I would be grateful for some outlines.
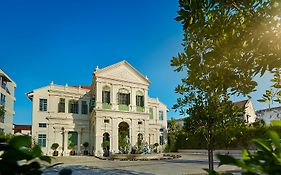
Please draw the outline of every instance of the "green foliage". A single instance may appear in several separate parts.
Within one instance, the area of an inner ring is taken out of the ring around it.
[[[253,149],[254,147],[253,142],[252,144],[251,140],[259,137],[265,138],[268,127],[266,126],[261,122],[257,122],[250,125],[245,125],[244,127],[240,128],[236,128],[230,127],[225,130],[227,132],[221,132],[219,129],[216,133],[215,132],[213,137],[214,143],[214,149],[239,149],[246,148]],[[206,139],[202,133],[198,132],[193,133],[195,132],[192,130],[184,130],[186,131],[181,131],[177,134],[176,145],[175,143],[176,150],[179,149],[207,149],[207,143]],[[276,128],[270,127],[270,129],[273,129],[279,132],[281,132],[280,128]]]
[[[4,142],[0,142],[0,151],[4,151],[0,157],[0,174],[11,174],[9,175],[18,174],[26,175],[30,174],[34,174],[34,175],[42,173],[44,168],[41,166],[39,162],[35,161],[36,157],[43,161],[50,163],[51,159],[47,156],[43,156],[40,146],[38,145],[31,146],[31,137],[27,136],[14,136],[14,137],[10,139],[8,143]],[[22,163],[20,164],[17,162],[21,161]]]
[[[104,140],[101,145],[103,149],[105,149],[110,146],[110,142],[108,140]]]
[[[257,175],[261,174],[270,175],[277,175],[281,174],[281,152],[280,133],[275,130],[271,129],[267,133],[267,138],[254,139],[253,142],[257,149],[257,151],[252,153],[245,149],[243,149],[242,154],[242,158],[240,159],[235,158],[229,155],[218,155],[218,159],[220,160],[220,165],[234,165],[241,168],[243,175]],[[272,127],[279,127],[279,130],[281,125],[281,121],[276,121],[272,122]],[[212,175],[221,173],[219,173],[211,170],[206,170]],[[232,173],[227,173],[230,174]]]
[[[266,91],[262,98],[262,99],[257,100],[260,102],[268,103],[270,109],[270,104],[274,102],[281,103],[281,69],[279,68],[277,68],[270,72],[273,74],[273,79],[270,81],[273,82],[272,88],[267,90]]]
[[[74,149],[76,145],[75,143],[71,142],[70,142],[68,146],[69,149]]]
[[[127,143],[127,139],[129,136],[129,130],[127,129],[123,130],[120,130],[119,133],[119,141],[118,139],[119,146],[120,148],[125,149],[125,147],[129,144]]]
[[[0,104],[0,117],[2,121],[4,118],[5,113],[6,111],[4,106]]]
[[[238,117],[239,115],[229,101],[230,95],[245,95],[255,90],[257,84],[253,79],[259,72],[262,76],[266,70],[271,71],[275,68],[280,68],[281,64],[280,39],[281,41],[280,28],[280,23],[281,5],[279,0],[268,0],[230,1],[208,0],[179,0],[179,5],[178,16],[176,20],[182,23],[184,34],[183,44],[184,52],[180,53],[171,60],[171,65],[175,67],[175,71],[180,72],[182,71],[186,73],[186,77],[182,79],[182,83],[176,87],[176,92],[183,96],[177,99],[177,103],[173,109],[180,109],[181,114],[189,116],[191,119],[189,126],[196,127],[196,131],[203,133],[206,138],[208,145],[208,149],[212,151],[214,134],[220,131],[229,134],[225,131],[230,127],[235,128],[235,119],[240,124]],[[231,143],[233,136],[227,136],[228,140],[227,143]]]
[[[0,105],[0,116],[3,116],[5,113],[5,107],[2,105]]]
[[[55,151],[59,146],[59,144],[58,143],[54,143],[51,145],[51,149]]]
[[[176,145],[178,138],[179,134],[181,133],[181,129],[179,124],[176,123],[176,120],[173,119],[168,122],[168,143],[165,148],[165,152],[175,152],[177,151],[177,147]]]
[[[1,133],[0,136],[0,143],[6,143],[10,141],[10,140],[15,136],[11,134],[7,134]]]

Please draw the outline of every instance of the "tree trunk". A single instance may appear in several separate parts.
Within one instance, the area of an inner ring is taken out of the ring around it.
[[[212,132],[209,128],[208,135],[208,158],[209,168],[210,170],[214,170],[213,154],[213,143]]]

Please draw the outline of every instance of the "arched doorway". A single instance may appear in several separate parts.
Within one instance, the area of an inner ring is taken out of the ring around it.
[[[104,133],[103,135],[103,139],[102,146],[104,151],[104,155],[105,157],[109,156],[110,144],[110,137],[109,133]]]
[[[121,122],[118,126],[118,143],[119,151],[122,153],[128,153],[129,151],[130,138],[129,131],[129,127],[128,123],[124,122]]]

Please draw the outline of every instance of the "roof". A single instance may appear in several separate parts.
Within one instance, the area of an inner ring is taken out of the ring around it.
[[[33,125],[18,125],[14,124],[14,130],[31,130],[32,126]]]
[[[281,106],[277,106],[279,107],[273,107],[264,109],[258,110],[255,112],[257,113],[265,111],[269,111],[274,110],[281,109]]]
[[[72,87],[79,88],[79,87],[84,89],[91,90],[91,86],[69,86]]]
[[[234,102],[234,105],[236,105],[240,107],[245,107],[245,106],[249,100],[249,99],[245,100],[236,102]]]
[[[2,76],[8,81],[12,82],[15,86],[16,88],[16,83],[4,72],[0,67],[0,76]]]
[[[121,61],[112,65],[106,67],[101,69],[95,69],[97,70],[93,73],[100,73],[118,66],[123,64],[127,65],[141,77],[148,83],[150,83],[150,82],[147,77],[144,76],[137,70],[125,60]]]
[[[91,90],[91,86],[87,86],[86,85],[82,86],[69,86],[67,87],[75,88],[79,88],[79,87],[85,90]],[[34,90],[32,91],[26,93],[27,97],[31,100],[33,97]],[[44,86],[40,88],[36,89],[35,90],[41,89],[44,88],[51,86],[49,85],[45,86]],[[58,85],[52,84],[50,85],[57,86],[63,87],[63,85]]]

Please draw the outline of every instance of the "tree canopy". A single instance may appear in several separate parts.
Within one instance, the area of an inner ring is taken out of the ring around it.
[[[253,78],[258,74],[262,75],[267,71],[272,71],[277,68],[281,67],[280,37],[281,33],[280,14],[281,16],[281,3],[277,0],[249,0],[245,1],[225,0],[179,0],[179,7],[177,21],[180,21],[183,27],[184,35],[183,44],[184,52],[180,53],[171,60],[171,65],[176,67],[175,71],[179,72],[183,71],[187,74],[180,84],[176,87],[176,92],[182,95],[174,106],[175,109],[180,109],[180,113],[191,117],[190,121],[197,129],[204,128],[203,132],[206,134],[208,142],[208,149],[212,151],[213,139],[213,135],[218,128],[225,128],[225,126],[232,126],[239,121],[239,113],[229,99],[231,95],[245,95],[255,90],[257,83]]]

